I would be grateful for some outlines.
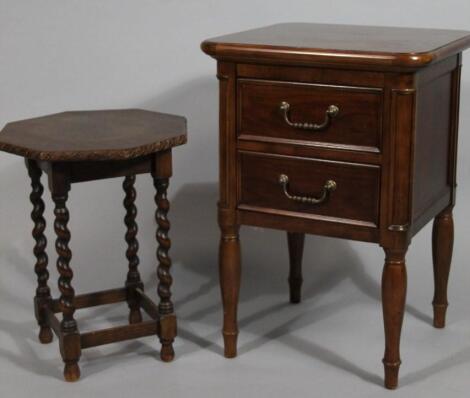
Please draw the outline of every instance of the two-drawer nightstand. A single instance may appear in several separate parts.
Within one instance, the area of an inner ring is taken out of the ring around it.
[[[301,260],[305,233],[379,243],[385,251],[382,291],[386,344],[384,359],[386,388],[397,387],[400,362],[399,346],[406,292],[405,254],[413,236],[428,222],[434,218],[432,245],[435,277],[434,326],[444,328],[447,303],[447,283],[452,254],[453,238],[452,208],[455,202],[457,141],[461,52],[470,46],[470,32],[446,30],[368,27],[296,23],[276,25],[208,40],[202,44],[202,50],[218,60],[218,77],[220,81],[220,187],[219,220],[221,229],[220,272],[224,311],[223,331],[226,357],[236,357],[237,327],[237,307],[240,283],[240,256],[239,225],[250,225],[287,230],[290,256],[290,283],[291,302],[299,302],[302,279]]]

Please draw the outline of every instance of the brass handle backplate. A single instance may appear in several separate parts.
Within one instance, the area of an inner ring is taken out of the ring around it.
[[[302,203],[313,204],[319,204],[324,202],[328,199],[330,192],[336,190],[337,186],[336,182],[333,180],[327,180],[324,185],[322,192],[319,197],[299,196],[290,194],[288,191],[289,176],[282,174],[279,177],[279,184],[282,186],[285,196],[291,200]]]
[[[338,115],[340,110],[338,106],[334,105],[330,105],[327,109],[325,113],[325,119],[322,124],[312,123],[292,122],[289,117],[290,105],[288,102],[284,101],[280,105],[280,109],[283,115],[285,122],[290,126],[299,129],[315,131],[320,131],[324,130],[329,127],[332,119]]]

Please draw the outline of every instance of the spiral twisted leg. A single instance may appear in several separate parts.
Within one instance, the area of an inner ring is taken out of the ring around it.
[[[171,300],[171,290],[172,278],[170,273],[171,261],[168,252],[171,246],[171,242],[168,236],[168,232],[170,228],[170,223],[167,217],[170,205],[167,196],[167,191],[169,183],[169,178],[159,178],[154,176],[154,185],[157,191],[155,199],[157,205],[156,218],[158,228],[156,237],[159,245],[157,253],[158,263],[157,275],[159,280],[158,289],[158,293],[160,300],[159,306],[160,322],[161,326],[160,335],[160,341],[162,345],[161,358],[164,361],[171,361],[174,357],[173,343],[176,332],[176,322],[174,312],[173,304]]]
[[[40,180],[42,174],[41,170],[34,161],[28,159],[27,163],[28,173],[31,180],[32,191],[30,195],[30,199],[33,206],[31,217],[34,223],[34,227],[32,235],[36,243],[33,251],[36,258],[36,263],[34,269],[37,276],[37,286],[35,298],[35,311],[37,320],[40,328],[39,337],[39,341],[44,344],[50,343],[53,338],[52,332],[47,323],[44,310],[48,305],[51,299],[50,289],[48,285],[49,273],[47,269],[48,263],[48,257],[46,253],[47,240],[44,234],[46,223],[44,216],[45,205],[42,197],[44,190]]]
[[[69,249],[70,233],[67,226],[69,219],[69,213],[66,204],[68,197],[68,193],[65,189],[63,192],[53,192],[52,196],[55,204],[54,212],[55,216],[54,230],[57,236],[56,243],[56,250],[58,255],[57,264],[57,268],[60,275],[58,284],[61,295],[60,298],[60,307],[63,317],[61,324],[62,337],[61,340],[61,353],[65,364],[64,371],[64,376],[67,381],[75,381],[79,379],[80,375],[80,370],[78,366],[78,362],[80,355],[80,337],[78,331],[77,324],[74,318],[75,307],[74,306],[74,299],[75,293],[71,283],[73,277],[73,273],[70,267],[70,263],[72,256],[71,250]]]
[[[137,209],[135,205],[136,195],[135,184],[136,178],[133,174],[132,176],[126,176],[123,184],[123,188],[125,192],[124,206],[126,210],[126,214],[124,221],[127,228],[125,239],[128,245],[126,254],[129,264],[129,268],[126,281],[127,295],[127,301],[130,309],[129,320],[130,324],[142,322],[142,316],[140,310],[140,306],[138,296],[135,291],[136,287],[143,289],[143,284],[138,270],[139,258],[137,254],[139,247],[138,242],[136,238],[138,230],[138,226],[136,222]]]

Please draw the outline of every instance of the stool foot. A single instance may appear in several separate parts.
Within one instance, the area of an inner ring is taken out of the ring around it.
[[[224,344],[224,356],[227,358],[235,358],[237,355],[237,343],[238,333],[231,333],[223,332]]]
[[[170,362],[174,360],[175,354],[172,343],[166,343],[162,342],[162,345],[160,353],[160,357],[163,362]]]
[[[66,363],[64,367],[64,377],[67,382],[74,382],[79,380],[80,378],[80,369],[77,363]]]
[[[391,363],[384,362],[385,377],[384,384],[385,388],[390,389],[392,390],[397,388],[398,387],[398,383],[399,369],[401,362]]]
[[[52,342],[53,338],[53,334],[51,329],[50,328],[50,327],[45,326],[41,326],[40,328],[39,335],[39,339],[40,343],[44,344],[48,344]]]
[[[138,309],[131,309],[129,316],[129,323],[132,324],[141,323],[142,321],[142,315],[140,310]]]

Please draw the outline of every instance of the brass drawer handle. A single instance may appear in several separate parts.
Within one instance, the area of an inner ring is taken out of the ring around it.
[[[279,177],[279,183],[283,188],[285,196],[291,200],[302,203],[314,204],[318,204],[322,203],[327,200],[330,192],[336,190],[337,186],[336,182],[333,180],[327,180],[323,186],[323,190],[321,194],[318,198],[305,196],[298,196],[290,194],[288,191],[289,176],[282,174]]]
[[[280,105],[280,109],[283,114],[285,122],[290,126],[299,129],[317,131],[321,131],[329,127],[332,119],[338,115],[340,110],[338,106],[334,105],[330,105],[327,109],[325,113],[325,119],[323,123],[319,124],[314,123],[310,123],[292,122],[289,117],[290,104],[284,100]]]

